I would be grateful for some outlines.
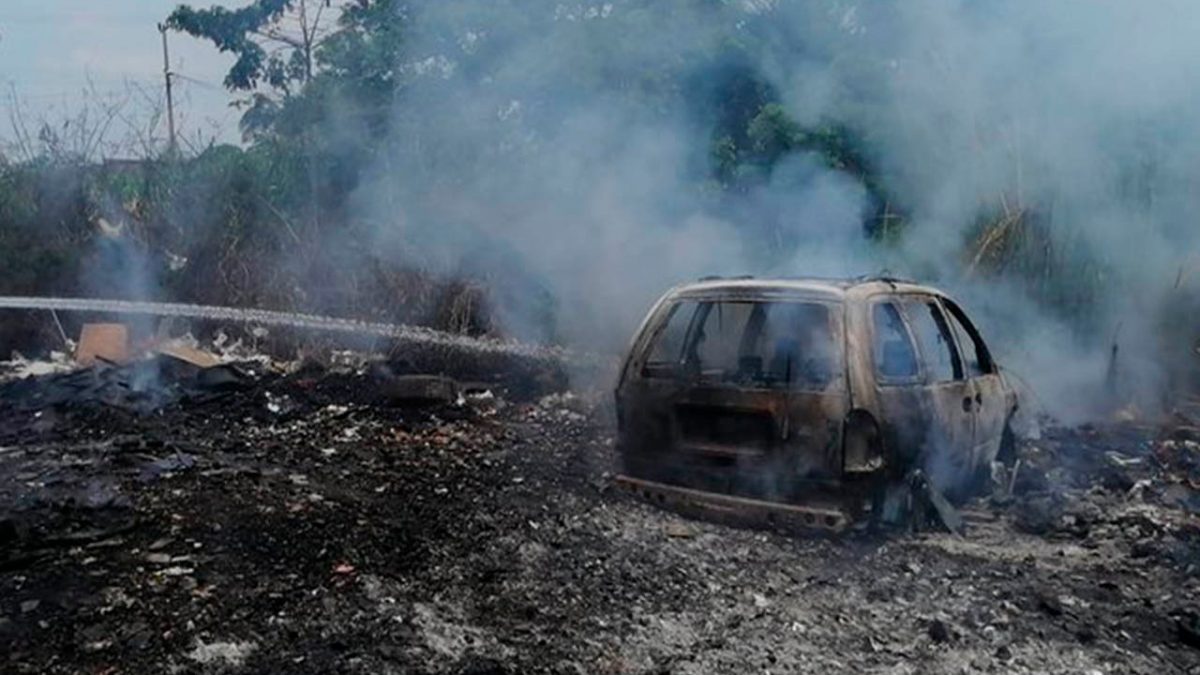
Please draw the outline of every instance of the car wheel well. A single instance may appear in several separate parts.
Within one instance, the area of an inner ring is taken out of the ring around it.
[[[843,420],[842,446],[843,450],[843,469],[850,473],[872,473],[886,466],[882,437],[882,430],[874,415],[863,409],[852,409]]]
[[[844,425],[847,431],[852,429],[865,430],[869,430],[877,436],[879,432],[879,425],[872,413],[865,409],[860,408],[856,408],[849,411],[844,420]]]

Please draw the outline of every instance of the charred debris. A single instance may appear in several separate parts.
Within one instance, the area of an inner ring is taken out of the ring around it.
[[[1047,425],[1020,441],[1014,464],[991,478],[985,493],[940,516],[961,523],[955,535],[924,522],[915,535],[853,530],[838,538],[799,534],[767,522],[744,528],[659,508],[613,488],[619,460],[609,391],[565,388],[566,373],[530,363],[461,360],[452,373],[416,350],[386,359],[337,350],[322,358],[282,359],[236,344],[175,340],[115,352],[97,348],[88,367],[72,356],[6,362],[0,385],[0,640],[10,672],[427,672],[431,673],[857,671],[926,663],[930,672],[1157,672],[1200,668],[1200,421],[1182,412],[1165,423],[1126,418],[1072,429]]]

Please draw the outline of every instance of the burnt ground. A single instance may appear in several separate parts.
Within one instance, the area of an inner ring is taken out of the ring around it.
[[[611,427],[605,407],[570,394],[523,404],[476,396],[459,405],[403,407],[372,399],[367,380],[350,375],[269,377],[245,389],[177,402],[147,414],[93,402],[35,406],[0,399],[0,655],[5,673],[301,672],[426,673],[984,672],[1143,673],[1200,672],[1200,533],[1196,513],[1200,452],[1189,429],[1094,428],[1055,432],[1027,446],[1012,498],[976,502],[967,509],[968,533],[853,534],[831,538],[740,529],[665,513],[611,488]]]

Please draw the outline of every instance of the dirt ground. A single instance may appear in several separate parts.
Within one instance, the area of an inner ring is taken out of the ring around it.
[[[1027,445],[1013,496],[970,504],[966,536],[935,533],[817,537],[733,528],[661,511],[613,488],[612,426],[604,395],[557,394],[521,403],[481,394],[454,404],[420,408],[376,401],[361,376],[299,375],[270,377],[237,391],[141,413],[98,403],[41,407],[0,400],[0,671],[17,673],[530,673],[834,673],[1200,673],[1200,525],[1196,514],[1200,453],[1190,430],[1122,428],[1059,430]]]

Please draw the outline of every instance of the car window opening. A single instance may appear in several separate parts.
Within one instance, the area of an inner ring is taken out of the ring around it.
[[[873,309],[874,339],[873,350],[877,373],[881,380],[910,380],[916,378],[919,372],[915,349],[897,305],[892,302],[881,302],[874,305]]]
[[[963,366],[950,329],[938,305],[930,298],[918,298],[907,303],[908,317],[921,350],[929,377],[931,383],[944,382],[963,379]]]
[[[839,342],[835,339],[830,308],[822,303],[795,301],[768,302],[725,301],[679,302],[671,311],[667,323],[652,344],[644,371],[650,377],[682,376],[705,382],[776,388],[822,389],[833,380],[841,359]],[[677,337],[689,323],[686,335],[680,342]]]
[[[948,301],[944,303],[948,311],[951,323],[964,353],[968,377],[974,377],[995,373],[995,367],[989,352],[978,331],[958,306]]]

